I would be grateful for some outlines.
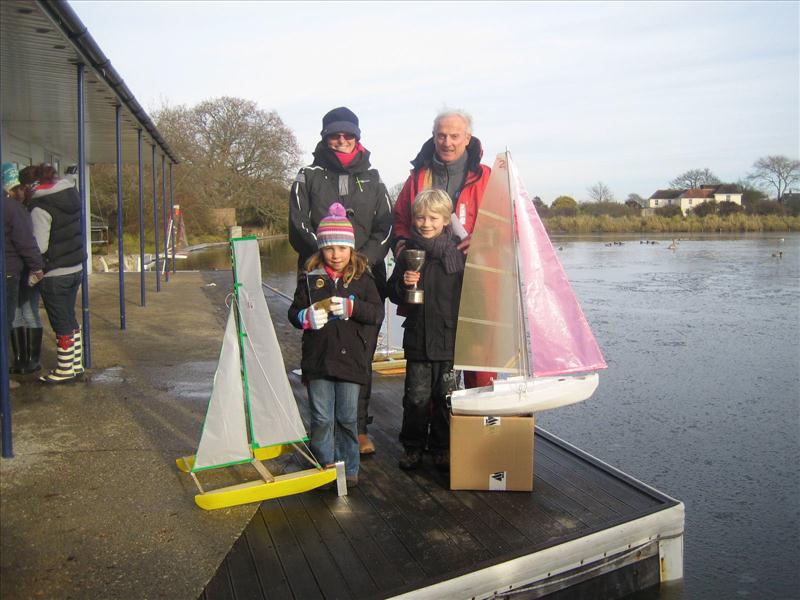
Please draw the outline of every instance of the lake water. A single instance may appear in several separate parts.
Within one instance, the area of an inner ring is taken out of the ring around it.
[[[597,392],[589,401],[540,414],[537,424],[629,474],[686,503],[684,582],[678,585],[636,595],[637,600],[766,599],[800,599],[800,309],[800,233],[739,236],[705,236],[679,240],[676,250],[667,250],[672,238],[648,237],[659,244],[641,244],[639,237],[556,237],[552,239],[608,363]],[[264,282],[289,294],[293,292],[296,257],[285,240],[263,242]],[[224,247],[182,260],[183,268],[229,268],[228,250]]]

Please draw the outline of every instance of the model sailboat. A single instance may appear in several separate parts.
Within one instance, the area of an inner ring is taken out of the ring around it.
[[[305,446],[307,437],[285,369],[280,349],[261,285],[261,270],[258,241],[253,237],[231,239],[234,290],[211,396],[196,455],[177,459],[178,468],[191,474],[200,492],[194,499],[202,509],[216,509],[304,492],[336,480],[340,494],[346,493],[343,462],[325,469],[315,461]],[[214,490],[204,490],[197,477],[199,472],[244,464],[252,465],[260,478],[256,480]],[[261,461],[279,456],[295,448],[313,467],[302,471],[274,476]]]
[[[513,415],[528,414],[585,400],[593,394],[599,381],[596,371],[607,366],[535,208],[507,151],[497,157],[478,214],[467,258],[459,311],[454,361],[456,369],[498,373],[492,386],[455,391],[451,398],[452,413],[471,415]]]

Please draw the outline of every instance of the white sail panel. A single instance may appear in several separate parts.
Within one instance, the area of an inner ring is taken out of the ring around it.
[[[244,401],[241,376],[241,364],[234,310],[231,309],[224,334],[222,347],[214,379],[212,392],[192,472],[196,472],[201,470],[249,461],[251,454],[247,436]]]
[[[508,164],[511,180],[512,197],[515,203],[521,284],[530,348],[532,374],[538,377],[594,371],[607,367],[597,343],[544,227],[513,163],[509,157]]]
[[[523,367],[522,354],[524,346],[519,299],[519,288],[516,267],[514,227],[505,154],[497,157],[479,209],[467,258],[461,295],[457,328],[454,358],[455,369],[521,374]]]
[[[283,359],[262,287],[259,247],[256,239],[237,239],[232,242],[233,247],[239,311],[241,322],[247,390],[252,438],[255,446],[262,447],[303,440],[307,437],[287,375]]]

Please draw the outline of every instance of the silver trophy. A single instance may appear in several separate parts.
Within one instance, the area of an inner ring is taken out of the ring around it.
[[[425,262],[425,251],[421,250],[405,250],[406,259],[408,270],[420,272]],[[405,291],[405,296],[406,302],[410,304],[420,304],[424,303],[424,291],[418,288],[416,282],[412,287]]]

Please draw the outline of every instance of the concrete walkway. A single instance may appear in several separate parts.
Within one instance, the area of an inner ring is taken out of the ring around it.
[[[196,507],[193,500],[196,489],[189,476],[176,470],[175,457],[194,452],[207,405],[227,311],[224,301],[231,288],[231,272],[179,273],[156,294],[153,274],[147,274],[147,307],[139,307],[139,274],[131,272],[126,279],[127,330],[119,329],[118,273],[96,274],[90,277],[92,345],[92,366],[84,383],[46,387],[31,377],[12,393],[14,458],[0,460],[0,596],[5,600],[24,598],[196,598],[258,507],[253,505],[208,513]],[[53,335],[46,325],[43,365],[54,367]]]

